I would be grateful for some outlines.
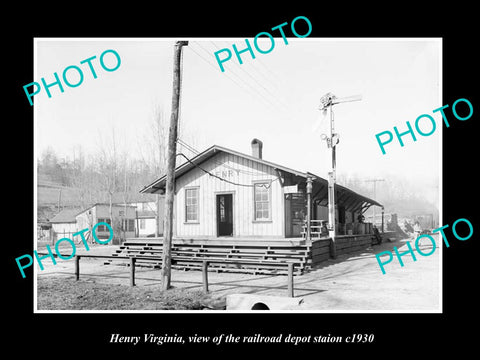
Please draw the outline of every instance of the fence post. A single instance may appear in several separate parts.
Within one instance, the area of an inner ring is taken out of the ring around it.
[[[203,288],[205,293],[208,293],[208,261],[204,261],[202,265],[202,272],[203,284]]]
[[[81,256],[77,255],[75,255],[75,277],[77,282],[79,279],[80,272],[79,265],[80,260]]]
[[[293,298],[294,296],[293,275],[294,263],[288,263],[288,296]]]
[[[135,286],[135,260],[137,260],[133,257],[130,257],[130,271],[131,269],[130,276],[130,286]]]

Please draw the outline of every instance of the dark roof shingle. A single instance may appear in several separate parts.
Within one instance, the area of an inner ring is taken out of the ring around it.
[[[50,220],[50,223],[72,223],[76,222],[76,215],[82,210],[79,208],[64,208]]]

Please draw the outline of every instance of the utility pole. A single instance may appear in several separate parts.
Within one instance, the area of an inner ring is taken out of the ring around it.
[[[60,187],[59,192],[58,201],[57,208],[57,212],[60,212],[60,208],[61,200],[62,189]]]
[[[174,51],[174,63],[172,103],[168,142],[167,165],[166,187],[165,198],[165,215],[164,238],[162,261],[161,281],[163,290],[169,290],[171,281],[171,250],[173,233],[173,212],[175,185],[175,176],[176,146],[178,127],[178,118],[180,99],[181,59],[182,47],[188,45],[188,41],[176,41]]]
[[[376,200],[376,183],[378,182],[385,181],[385,179],[367,179],[369,180],[365,180],[365,182],[373,182],[373,199]],[[375,226],[376,217],[375,208],[375,204],[373,207],[373,223]],[[382,210],[383,212],[383,209]]]
[[[321,138],[327,142],[327,147],[329,150],[331,158],[331,170],[328,174],[328,193],[329,231],[329,236],[332,240],[331,256],[336,259],[336,228],[335,193],[336,171],[336,146],[339,142],[339,134],[335,133],[334,124],[334,120],[333,105],[345,102],[356,101],[361,100],[361,96],[357,95],[343,98],[338,98],[331,93],[326,93],[320,100],[321,103],[320,110],[330,112],[330,119],[329,136],[322,134]]]

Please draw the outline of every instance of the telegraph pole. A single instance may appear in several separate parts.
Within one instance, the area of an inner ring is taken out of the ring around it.
[[[320,109],[321,110],[330,112],[329,132],[329,136],[322,134],[321,138],[327,142],[327,146],[329,150],[331,158],[331,170],[328,174],[328,195],[329,231],[329,236],[332,240],[331,254],[333,258],[336,258],[336,229],[335,194],[336,172],[336,146],[339,141],[339,134],[335,133],[334,124],[334,120],[333,105],[345,102],[356,101],[361,100],[361,96],[357,95],[343,98],[338,98],[331,93],[328,93],[320,99],[321,104]]]
[[[171,252],[173,232],[173,212],[175,185],[175,174],[176,146],[178,127],[178,117],[180,98],[181,58],[182,47],[188,45],[188,41],[176,41],[174,51],[174,64],[173,83],[172,104],[168,143],[167,166],[165,201],[165,215],[164,238],[162,261],[161,281],[163,290],[169,290],[171,281]]]

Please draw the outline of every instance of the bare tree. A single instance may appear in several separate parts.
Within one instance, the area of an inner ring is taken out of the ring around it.
[[[114,194],[118,192],[120,183],[119,178],[119,162],[120,162],[118,150],[118,146],[116,136],[115,127],[111,126],[111,136],[109,137],[109,141],[105,140],[99,131],[98,135],[96,159],[96,171],[100,176],[100,187],[107,199],[109,206],[109,218],[115,235],[121,232],[121,224],[119,225],[117,221],[114,221],[113,212],[113,202]]]
[[[154,106],[150,123],[146,130],[146,132],[139,143],[139,147],[142,161],[149,169],[150,180],[152,181],[165,174],[166,170],[167,143],[168,127],[169,125],[167,117],[160,106]],[[159,195],[157,195],[155,212],[157,221],[155,235],[160,236],[160,222],[164,220],[160,218],[160,211],[159,206],[160,202]]]
[[[148,166],[150,174],[154,177],[159,177],[165,172],[166,166],[166,156],[168,124],[168,120],[164,112],[159,106],[155,106],[153,112],[150,123],[145,129],[144,133],[138,141],[137,139],[141,160],[144,165]]]

